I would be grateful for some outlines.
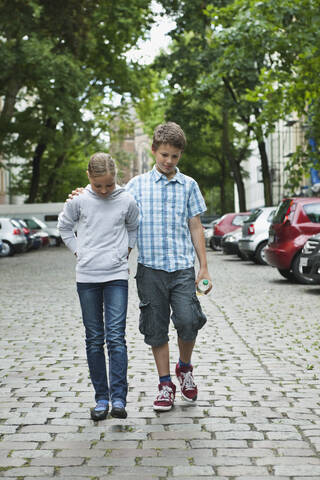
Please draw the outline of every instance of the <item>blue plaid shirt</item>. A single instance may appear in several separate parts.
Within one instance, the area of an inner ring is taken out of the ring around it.
[[[129,181],[126,188],[134,197],[139,207],[140,215],[137,244],[139,252],[138,262],[148,267],[164,270],[170,272],[193,267],[195,259],[195,253],[188,225],[188,219],[206,211],[206,205],[197,183],[194,179],[181,173],[177,167],[175,176],[169,180],[154,167],[152,170],[144,174],[138,175]]]

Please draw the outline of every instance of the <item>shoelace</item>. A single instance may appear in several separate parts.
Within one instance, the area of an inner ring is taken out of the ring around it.
[[[189,372],[181,372],[182,378],[183,376],[182,388],[184,388],[187,390],[191,390],[195,388],[195,385],[191,371],[187,371]]]
[[[103,400],[98,400],[96,405],[94,409],[96,411],[102,411],[107,409],[108,407],[108,402]]]
[[[157,398],[158,400],[165,399],[170,399],[171,394],[173,393],[172,388],[166,385],[162,387],[162,388],[159,392]]]

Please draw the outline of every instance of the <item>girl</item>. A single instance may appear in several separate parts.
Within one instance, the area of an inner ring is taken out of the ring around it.
[[[114,160],[107,153],[94,153],[89,162],[87,173],[90,184],[84,189],[84,193],[65,203],[63,211],[59,216],[58,227],[64,243],[77,257],[76,273],[77,289],[79,296],[86,336],[86,350],[90,376],[95,392],[96,406],[91,409],[91,418],[96,421],[107,418],[110,398],[112,405],[111,416],[119,418],[126,418],[127,374],[127,351],[125,335],[128,294],[128,256],[136,241],[138,225],[138,208],[132,196],[116,184],[116,169]],[[109,386],[106,370],[104,347],[104,340],[107,346],[109,361]]]

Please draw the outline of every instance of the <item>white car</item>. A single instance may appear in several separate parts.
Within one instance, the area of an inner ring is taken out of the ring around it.
[[[8,217],[0,217],[0,237],[2,240],[2,247],[1,251],[0,256],[11,256],[18,252],[22,252],[26,251],[27,247],[27,239],[22,230],[20,224],[13,219]]]
[[[262,207],[254,210],[248,219],[247,219],[242,226],[242,237],[238,243],[239,249],[247,258],[252,260],[256,263],[263,265],[267,265],[264,254],[264,251],[268,243],[269,233],[269,229],[276,207]]]

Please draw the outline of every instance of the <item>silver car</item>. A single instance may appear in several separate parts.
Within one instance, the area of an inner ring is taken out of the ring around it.
[[[227,233],[222,237],[221,244],[222,250],[224,254],[235,254],[239,256],[243,260],[247,259],[245,255],[242,254],[239,249],[239,242],[242,237],[242,227],[239,227],[229,233]]]
[[[213,235],[213,231],[214,225],[218,222],[220,218],[218,218],[206,224],[203,223],[204,232],[205,242],[207,247],[211,246],[210,245],[210,242]]]
[[[248,219],[244,223],[242,227],[242,237],[239,241],[238,244],[240,252],[248,258],[261,265],[267,265],[264,254],[264,250],[268,243],[269,233],[269,229],[276,207],[262,207],[254,210]]]
[[[28,217],[24,216],[23,219],[32,233],[43,232],[47,233],[49,235],[49,239],[50,245],[56,246],[60,246],[61,242],[62,242],[60,234],[57,228],[51,227],[50,228],[47,224],[36,217],[32,216],[33,217]]]
[[[0,255],[3,256],[11,256],[17,252],[22,252],[26,251],[27,247],[27,240],[18,222],[11,218],[4,217],[0,217],[0,237],[2,240],[2,249]]]

